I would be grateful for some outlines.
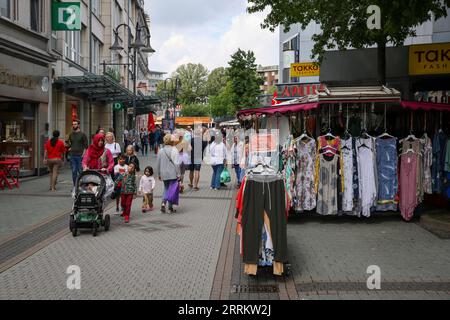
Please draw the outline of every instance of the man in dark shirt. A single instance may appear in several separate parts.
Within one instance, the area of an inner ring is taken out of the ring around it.
[[[72,124],[73,131],[69,136],[67,146],[69,149],[70,161],[72,172],[73,185],[75,187],[78,176],[82,171],[82,159],[85,151],[88,147],[88,140],[86,135],[80,129],[79,124],[79,120],[75,120]]]
[[[203,159],[203,154],[205,149],[207,145],[207,141],[203,141],[202,134],[202,130],[203,129],[199,128],[195,130],[194,135],[191,140],[191,156],[190,173],[189,177],[190,181],[189,187],[194,187],[194,190],[198,191],[199,190],[198,186],[200,177],[201,164]]]

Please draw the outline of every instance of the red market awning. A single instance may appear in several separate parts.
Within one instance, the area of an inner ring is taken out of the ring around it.
[[[314,109],[318,107],[319,103],[306,103],[302,104],[298,104],[278,106],[260,108],[248,109],[242,110],[238,112],[238,116],[244,116],[256,114],[257,115],[265,114],[272,115],[278,113],[282,114],[290,112],[295,112]]]
[[[406,101],[401,101],[401,105],[405,108],[409,108],[415,110],[423,110],[427,111],[431,110],[446,111],[450,111],[450,104],[446,104],[434,103],[426,102]]]

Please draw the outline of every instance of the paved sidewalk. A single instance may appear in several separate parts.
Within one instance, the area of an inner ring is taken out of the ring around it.
[[[233,190],[211,191],[209,185],[212,170],[207,166],[202,166],[200,191],[187,190],[180,200],[180,206],[177,213],[173,215],[163,214],[158,211],[143,214],[140,209],[142,197],[134,201],[130,225],[123,224],[121,216],[113,216],[111,231],[101,232],[95,239],[87,229],[75,238],[68,234],[11,268],[0,274],[0,299],[188,299],[209,299]],[[71,265],[78,265],[81,269],[81,290],[69,290],[66,285],[67,278],[66,269]],[[155,206],[159,208],[162,192],[162,183],[158,182],[155,194]],[[155,158],[152,154],[150,163],[154,163]],[[142,169],[147,164],[142,159]]]
[[[61,168],[56,192],[49,191],[50,179],[49,175],[38,177],[27,178],[21,181],[19,188],[0,190],[0,242],[44,220],[55,217],[71,210],[72,204],[71,191],[73,183],[71,174],[70,165],[67,163],[65,167]]]

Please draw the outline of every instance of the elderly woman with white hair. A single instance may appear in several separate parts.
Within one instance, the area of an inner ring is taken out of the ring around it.
[[[180,168],[179,153],[177,149],[173,146],[175,142],[174,137],[170,134],[166,134],[163,139],[164,147],[158,151],[157,163],[155,172],[160,181],[163,181],[164,185],[164,191],[163,200],[161,208],[161,212],[166,213],[166,207],[167,201],[169,204],[169,209],[170,213],[176,212],[173,207],[173,203],[167,200],[166,201],[166,197],[167,191],[172,184],[177,183],[179,186],[180,176],[181,178]]]
[[[121,153],[121,148],[119,144],[115,141],[115,137],[113,133],[112,132],[108,132],[105,136],[105,148],[109,150],[111,153],[113,157],[114,161],[114,165],[117,165],[118,163],[118,157]]]

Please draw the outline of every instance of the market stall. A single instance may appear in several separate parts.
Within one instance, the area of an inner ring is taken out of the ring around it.
[[[271,107],[241,110],[238,114],[238,119],[245,128],[266,134],[272,130],[277,130],[279,138],[279,148],[278,157],[259,157],[258,162],[274,168],[283,174],[290,205],[295,212],[311,212],[323,215],[351,215],[361,217],[368,217],[387,211],[399,212],[406,221],[411,220],[417,208],[425,201],[435,205],[446,203],[445,196],[450,196],[448,181],[450,177],[450,144],[448,139],[450,132],[450,105],[422,102],[401,101],[400,92],[394,89],[378,87],[325,87],[314,95],[310,95]],[[248,160],[248,166],[255,166],[254,162]]]

